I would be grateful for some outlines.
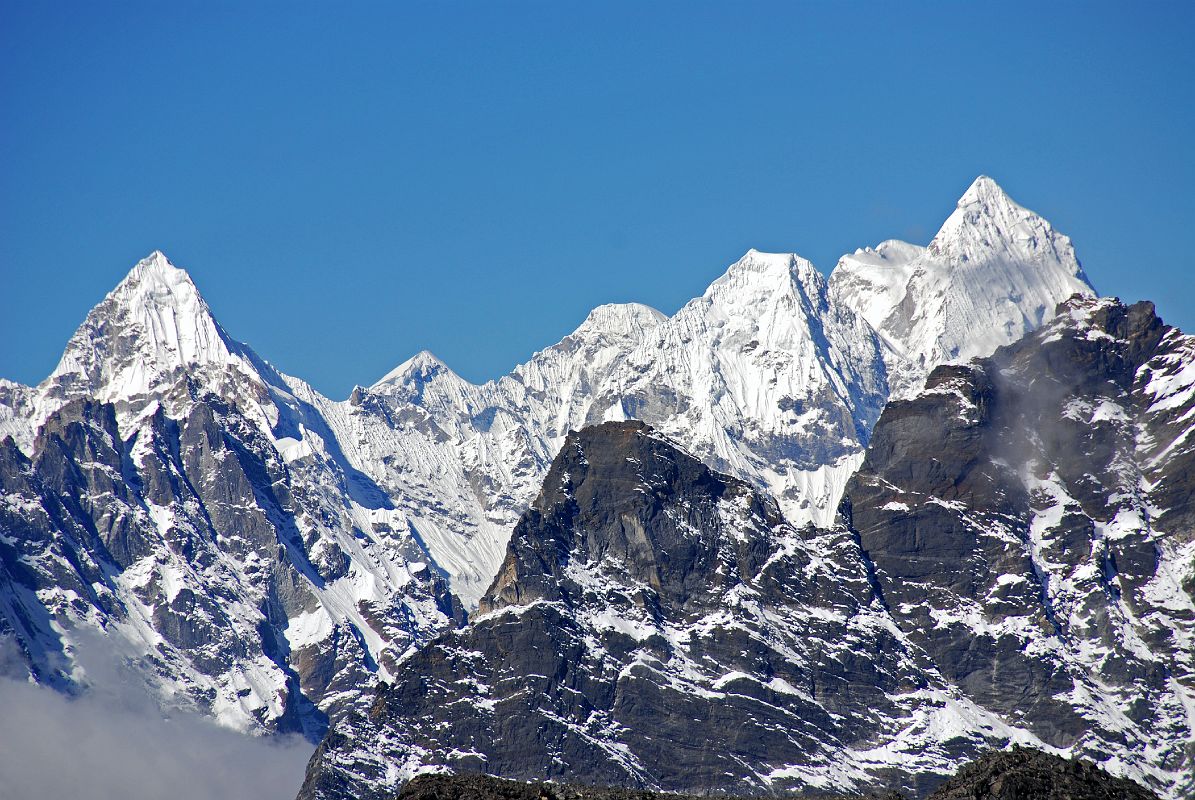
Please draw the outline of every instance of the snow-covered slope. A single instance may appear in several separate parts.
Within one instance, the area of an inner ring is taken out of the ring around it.
[[[568,432],[602,421],[635,418],[651,422],[708,461],[775,493],[794,522],[830,522],[845,480],[857,465],[868,433],[882,407],[887,390],[880,346],[872,329],[850,310],[829,304],[825,279],[806,261],[794,255],[750,252],[671,319],[643,305],[599,306],[574,333],[501,378],[479,386],[469,384],[428,353],[421,353],[324,415],[339,420],[355,464],[383,484],[466,603],[474,604],[495,573],[511,529],[536,492],[543,475]]]
[[[843,484],[854,468],[887,395],[881,351],[873,331],[849,309],[829,303],[825,278],[806,260],[792,254],[770,254],[750,251],[698,297],[653,331],[596,394],[594,416],[614,420],[636,418],[652,424],[709,463],[774,493],[791,522],[830,522]]]
[[[927,248],[891,240],[843,257],[829,279],[835,301],[855,309],[878,331],[890,349],[888,356],[893,391],[899,397],[916,391],[930,370],[937,364],[985,356],[1049,320],[1057,304],[1074,294],[1091,296],[1095,294],[1075,255],[1070,239],[1057,231],[1046,220],[1015,203],[990,177],[977,177]]]
[[[532,500],[568,432],[605,420],[643,419],[709,463],[775,495],[790,523],[829,522],[888,395],[891,375],[904,387],[939,360],[982,352],[1047,318],[1055,302],[1086,286],[1067,239],[1010,201],[989,179],[979,179],[928,249],[893,242],[846,258],[828,282],[798,255],[749,252],[672,317],[638,304],[600,306],[574,332],[495,381],[474,386],[426,351],[343,401],[331,401],[297,378],[281,374],[220,327],[190,277],[156,252],[143,261],[86,317],[52,375],[35,388],[0,381],[0,439],[10,435],[5,557],[37,567],[13,572],[7,635],[23,636],[34,673],[76,681],[69,629],[82,624],[122,633],[135,657],[148,657],[162,689],[242,727],[318,726],[324,713],[361,696],[360,688],[457,614],[443,593],[445,579],[466,606],[474,606],[500,566],[512,528]],[[178,597],[213,598],[212,647],[204,649],[179,626],[196,611],[172,606]]]
[[[1068,240],[1041,218],[1015,204],[990,178],[978,178],[928,248],[893,241],[843,258],[828,282],[799,255],[750,252],[671,318],[639,305],[602,306],[568,337],[494,382],[472,386],[427,353],[414,357],[370,388],[357,391],[345,412],[348,438],[362,442],[357,466],[388,487],[411,520],[467,605],[474,604],[498,565],[510,529],[528,503],[568,431],[603,421],[633,418],[649,422],[711,464],[774,494],[791,522],[828,524],[890,390],[913,391],[936,363],[986,354],[1048,320],[1057,304],[1075,293],[1091,293]]]

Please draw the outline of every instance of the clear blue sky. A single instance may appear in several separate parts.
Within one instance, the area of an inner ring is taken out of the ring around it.
[[[800,252],[827,272],[841,253],[895,236],[924,244],[977,173],[991,174],[1017,199],[1072,236],[1091,279],[1103,293],[1155,300],[1166,319],[1195,332],[1195,81],[1195,4],[1009,3],[514,3],[0,2],[0,376],[35,383],[48,374],[75,326],[138,259],[157,247],[190,272],[229,333],[337,399],[426,347],[473,381],[494,377],[571,331],[594,304],[636,300],[672,313],[749,248]]]

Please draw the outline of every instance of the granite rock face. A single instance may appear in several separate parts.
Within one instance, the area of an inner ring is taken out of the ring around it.
[[[198,710],[231,726],[253,731],[297,732],[318,740],[328,717],[370,685],[376,670],[366,635],[401,652],[432,630],[451,624],[455,606],[444,582],[428,570],[412,574],[390,604],[356,606],[357,621],[330,613],[327,595],[352,580],[347,557],[334,541],[310,535],[310,520],[342,525],[336,503],[300,464],[289,464],[240,407],[217,396],[199,394],[169,416],[161,404],[152,406],[122,433],[116,405],[85,398],[65,401],[41,426],[30,459],[8,438],[0,447],[0,633],[19,650],[28,678],[70,692],[86,689],[91,679],[77,659],[81,639],[104,648],[167,705]]]
[[[888,405],[875,430],[864,465],[848,486],[840,524],[830,529],[791,527],[764,494],[707,468],[642,423],[606,423],[570,436],[511,538],[506,558],[471,624],[435,638],[380,687],[370,711],[345,718],[311,762],[303,798],[384,797],[410,776],[424,771],[483,772],[520,780],[554,779],[672,791],[770,794],[817,789],[858,792],[884,786],[923,794],[988,747],[1018,743],[1094,760],[1172,797],[1191,796],[1193,611],[1190,465],[1195,401],[1195,340],[1163,325],[1149,305],[1078,299],[1063,305],[1053,323],[987,359],[938,368],[917,397]]]
[[[1134,758],[1160,782],[1176,775],[1180,793],[1191,794],[1195,739],[1187,712],[1195,695],[1195,527],[1195,442],[1191,438],[1195,408],[1195,339],[1163,324],[1147,302],[1129,307],[1108,299],[1070,301],[1048,327],[971,365],[938,367],[915,399],[890,403],[878,425],[863,466],[848,485],[846,515],[874,569],[883,601],[902,632],[929,655],[941,673],[977,703],[1055,746],[1102,760]]]
[[[1007,751],[990,751],[964,766],[929,796],[928,800],[1156,800],[1157,795],[1126,779],[1113,777],[1089,761],[1063,759],[1034,749],[1015,747]],[[525,783],[478,775],[427,774],[418,776],[407,783],[397,795],[397,800],[695,800],[696,796],[657,793],[649,791],[592,787],[553,783]],[[792,800],[845,800],[845,795],[803,794],[786,796]],[[895,791],[867,796],[873,800],[907,800],[907,795]],[[860,795],[849,795],[856,800],[868,800]]]
[[[714,472],[639,422],[606,423],[571,435],[549,471],[543,490],[514,531],[506,559],[471,626],[443,634],[402,665],[394,683],[380,689],[369,713],[348,721],[315,755],[303,797],[385,797],[408,775],[438,767],[525,780],[552,778],[590,783],[695,792],[738,790],[755,794],[806,786],[817,778],[849,784],[866,775],[858,759],[841,756],[855,745],[898,735],[902,711],[893,696],[927,684],[923,669],[893,631],[876,600],[856,544],[847,530],[796,529],[783,520],[775,503],[743,482]]]

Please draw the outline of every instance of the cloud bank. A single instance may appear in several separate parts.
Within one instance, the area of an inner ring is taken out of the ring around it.
[[[299,738],[267,739],[242,735],[198,716],[171,712],[168,718],[149,703],[123,693],[91,693],[73,699],[46,688],[0,677],[0,796],[7,798],[85,798],[92,800],[224,800],[229,797],[250,800],[293,800],[300,787],[313,746]]]

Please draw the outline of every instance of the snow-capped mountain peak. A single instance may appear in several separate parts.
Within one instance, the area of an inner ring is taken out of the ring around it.
[[[961,207],[976,203],[1000,203],[1017,206],[994,179],[986,175],[978,175],[957,203]]]
[[[843,257],[829,280],[834,301],[854,309],[876,329],[890,349],[887,359],[892,389],[898,397],[917,390],[933,364],[984,356],[1050,320],[1058,303],[1075,294],[1090,296],[1095,293],[1080,265],[1070,239],[1037,214],[1017,204],[993,179],[980,175],[958,201],[957,206],[925,249],[896,241]]]
[[[257,375],[246,348],[230,338],[215,319],[188,272],[173,265],[161,251],[155,251],[135,265],[128,275],[93,309],[70,340],[59,363],[42,387],[48,396],[64,399],[85,394],[107,402],[147,396],[181,374],[195,375],[209,369],[221,372],[227,367],[236,367],[249,375]]]
[[[208,306],[187,271],[176,266],[160,251],[156,250],[136,265],[108,296],[103,304],[128,314],[131,323],[140,324],[154,352],[181,366],[205,363],[214,360],[224,362],[230,349],[227,336],[215,320]]]
[[[748,287],[765,290],[787,289],[791,287],[800,287],[806,295],[818,293],[820,287],[824,286],[824,279],[811,262],[794,253],[770,253],[750,249],[721,276],[712,283],[703,295],[707,299],[740,291]]]
[[[426,384],[441,375],[448,375],[457,380],[463,381],[448,365],[428,350],[422,350],[393,369],[375,383],[371,389],[383,391],[390,387]]]
[[[587,338],[593,334],[620,336],[632,335],[638,336],[667,319],[665,314],[647,305],[636,303],[612,303],[598,306],[591,311],[584,321],[573,333],[572,337]]]
[[[1049,222],[1037,214],[1019,205],[991,178],[980,175],[958,201],[956,208],[927,247],[931,254],[952,261],[964,264],[974,261],[990,262],[998,258],[1016,258],[1040,264],[1059,264],[1073,277],[1088,282],[1076,258],[1070,238],[1057,232]]]

